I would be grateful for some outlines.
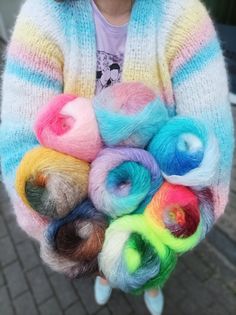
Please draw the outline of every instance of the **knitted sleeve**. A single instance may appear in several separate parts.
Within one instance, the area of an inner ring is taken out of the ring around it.
[[[54,95],[62,92],[63,86],[63,55],[55,39],[56,35],[55,26],[50,15],[49,1],[43,1],[27,0],[23,6],[17,20],[7,51],[5,69],[3,74],[1,123],[0,132],[0,148],[2,173],[4,182],[11,197],[15,195],[14,185],[16,170],[24,154],[38,144],[33,132],[32,128],[35,117],[40,107],[49,101]]]
[[[182,115],[195,117],[201,119],[215,134],[218,141],[220,154],[219,167],[216,175],[212,184],[212,189],[214,198],[216,218],[223,213],[228,200],[228,195],[234,142],[233,139],[233,123],[228,95],[229,95],[228,80],[225,63],[220,44],[214,25],[204,5],[198,0],[190,0],[180,15],[174,23],[167,47],[167,54],[169,57],[169,71],[170,71],[177,113]]]

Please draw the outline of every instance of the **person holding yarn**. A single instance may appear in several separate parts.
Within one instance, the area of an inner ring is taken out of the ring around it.
[[[181,115],[187,117],[200,119],[202,123],[214,132],[217,142],[219,156],[217,170],[209,185],[213,202],[215,220],[222,215],[227,204],[233,149],[233,125],[228,96],[228,79],[222,49],[213,23],[204,5],[198,0],[26,0],[17,19],[15,28],[8,48],[5,69],[3,75],[2,100],[2,123],[0,129],[0,150],[3,179],[12,201],[19,224],[32,237],[41,238],[47,220],[34,213],[34,221],[26,205],[19,206],[19,197],[14,186],[17,169],[26,153],[39,145],[33,129],[34,123],[41,106],[50,102],[56,96],[63,93],[91,99],[95,95],[119,82],[138,82],[150,87],[165,105],[169,116]],[[145,301],[151,315],[162,315],[164,301],[161,288],[145,291]],[[95,295],[97,303],[104,304],[108,302],[112,289],[106,279],[97,276],[95,284]],[[186,140],[193,139],[186,133],[181,145],[185,146]],[[40,175],[36,179],[40,185],[46,179]],[[150,152],[155,149],[155,138],[150,147]],[[134,242],[140,241],[139,236],[135,236]],[[172,173],[166,175],[172,178]],[[208,166],[211,161],[207,159]]]

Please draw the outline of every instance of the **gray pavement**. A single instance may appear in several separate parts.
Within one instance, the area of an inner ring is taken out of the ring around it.
[[[43,264],[39,257],[37,244],[28,238],[18,227],[7,196],[1,183],[0,186],[0,315],[33,315],[37,314],[46,315],[88,315],[92,314],[103,315],[144,315],[148,314],[143,301],[143,297],[134,297],[114,290],[112,297],[107,306],[103,307],[96,305],[93,296],[93,279],[86,279],[71,281],[62,276],[51,271]],[[205,241],[200,244],[194,251],[180,258],[177,268],[165,287],[164,292],[166,301],[164,315],[236,315],[236,161],[235,159],[231,187],[230,202],[226,212]],[[236,107],[233,107],[233,112],[236,122]]]

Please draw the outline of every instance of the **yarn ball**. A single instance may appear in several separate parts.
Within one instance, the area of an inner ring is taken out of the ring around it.
[[[151,201],[145,210],[144,216],[145,215],[150,225],[161,241],[175,251],[181,253],[188,251],[198,244],[200,240],[202,231],[202,224],[199,201],[197,197],[189,188],[179,185],[175,185],[165,182],[162,186],[156,193]]]
[[[16,190],[24,203],[42,215],[53,218],[58,217],[63,217],[67,214],[77,205],[87,198],[88,186],[88,179],[90,167],[88,163],[74,158],[70,156],[57,152],[53,150],[41,147],[37,147],[26,153],[19,166],[16,175]]]
[[[177,257],[174,251],[161,242],[149,226],[143,215],[127,215],[114,221],[106,231],[106,236],[102,251],[99,255],[99,265],[102,272],[112,287],[118,288],[126,292],[139,294],[148,289],[153,288],[162,287],[169,277],[175,266],[177,261]]]
[[[219,152],[217,142],[215,138],[202,122],[198,120],[186,117],[176,116],[167,122],[157,135],[154,137],[148,147],[148,151],[155,157],[166,180],[172,183],[190,186],[207,186],[212,180],[216,172],[219,159]]]
[[[93,104],[101,136],[104,142],[108,146],[115,146],[115,145],[144,148],[152,138],[168,120],[168,112],[164,104],[151,89],[140,83],[132,82],[134,83],[122,83],[116,84],[105,89],[93,99]]]
[[[57,256],[63,257],[69,260],[77,262],[77,276],[87,275],[98,271],[97,258],[98,253],[101,251],[105,235],[105,230],[107,226],[107,221],[103,214],[98,212],[90,201],[86,200],[82,204],[78,206],[64,218],[53,220],[49,225],[45,233],[47,251],[47,255],[45,255],[45,250],[41,249],[46,260],[54,270],[58,269],[60,265],[60,259],[55,259],[54,252],[56,252]],[[53,257],[53,261],[51,257]]]
[[[92,164],[89,179],[89,195],[95,206],[99,211],[103,212],[113,218],[134,212],[142,212],[162,183],[162,177],[158,166],[153,157],[146,150],[131,148],[108,148],[103,150]]]
[[[60,152],[68,154],[79,159],[91,162],[96,156],[102,146],[102,144],[92,104],[90,100],[82,97],[77,97],[65,94],[61,94],[53,98],[51,102],[43,107],[38,114],[34,127],[36,136],[41,144],[46,147],[54,149]]]

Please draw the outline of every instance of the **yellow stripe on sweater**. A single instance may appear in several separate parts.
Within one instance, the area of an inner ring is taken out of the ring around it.
[[[185,43],[192,35],[197,25],[203,21],[205,16],[207,19],[208,14],[206,9],[204,5],[199,1],[191,1],[188,7],[178,19],[177,19],[173,29],[170,33],[171,34],[167,41],[166,46],[166,57],[170,66],[171,62],[183,47]]]
[[[63,64],[64,60],[63,54],[60,48],[56,45],[54,40],[47,37],[46,36],[43,32],[39,30],[38,25],[37,27],[31,23],[22,21],[23,22],[18,23],[18,24],[13,34],[13,40],[17,41],[18,42],[24,46],[29,46],[29,49],[35,49],[38,53],[38,49],[41,52],[42,56],[52,59],[50,58],[54,57],[52,58],[56,60],[61,64]]]

